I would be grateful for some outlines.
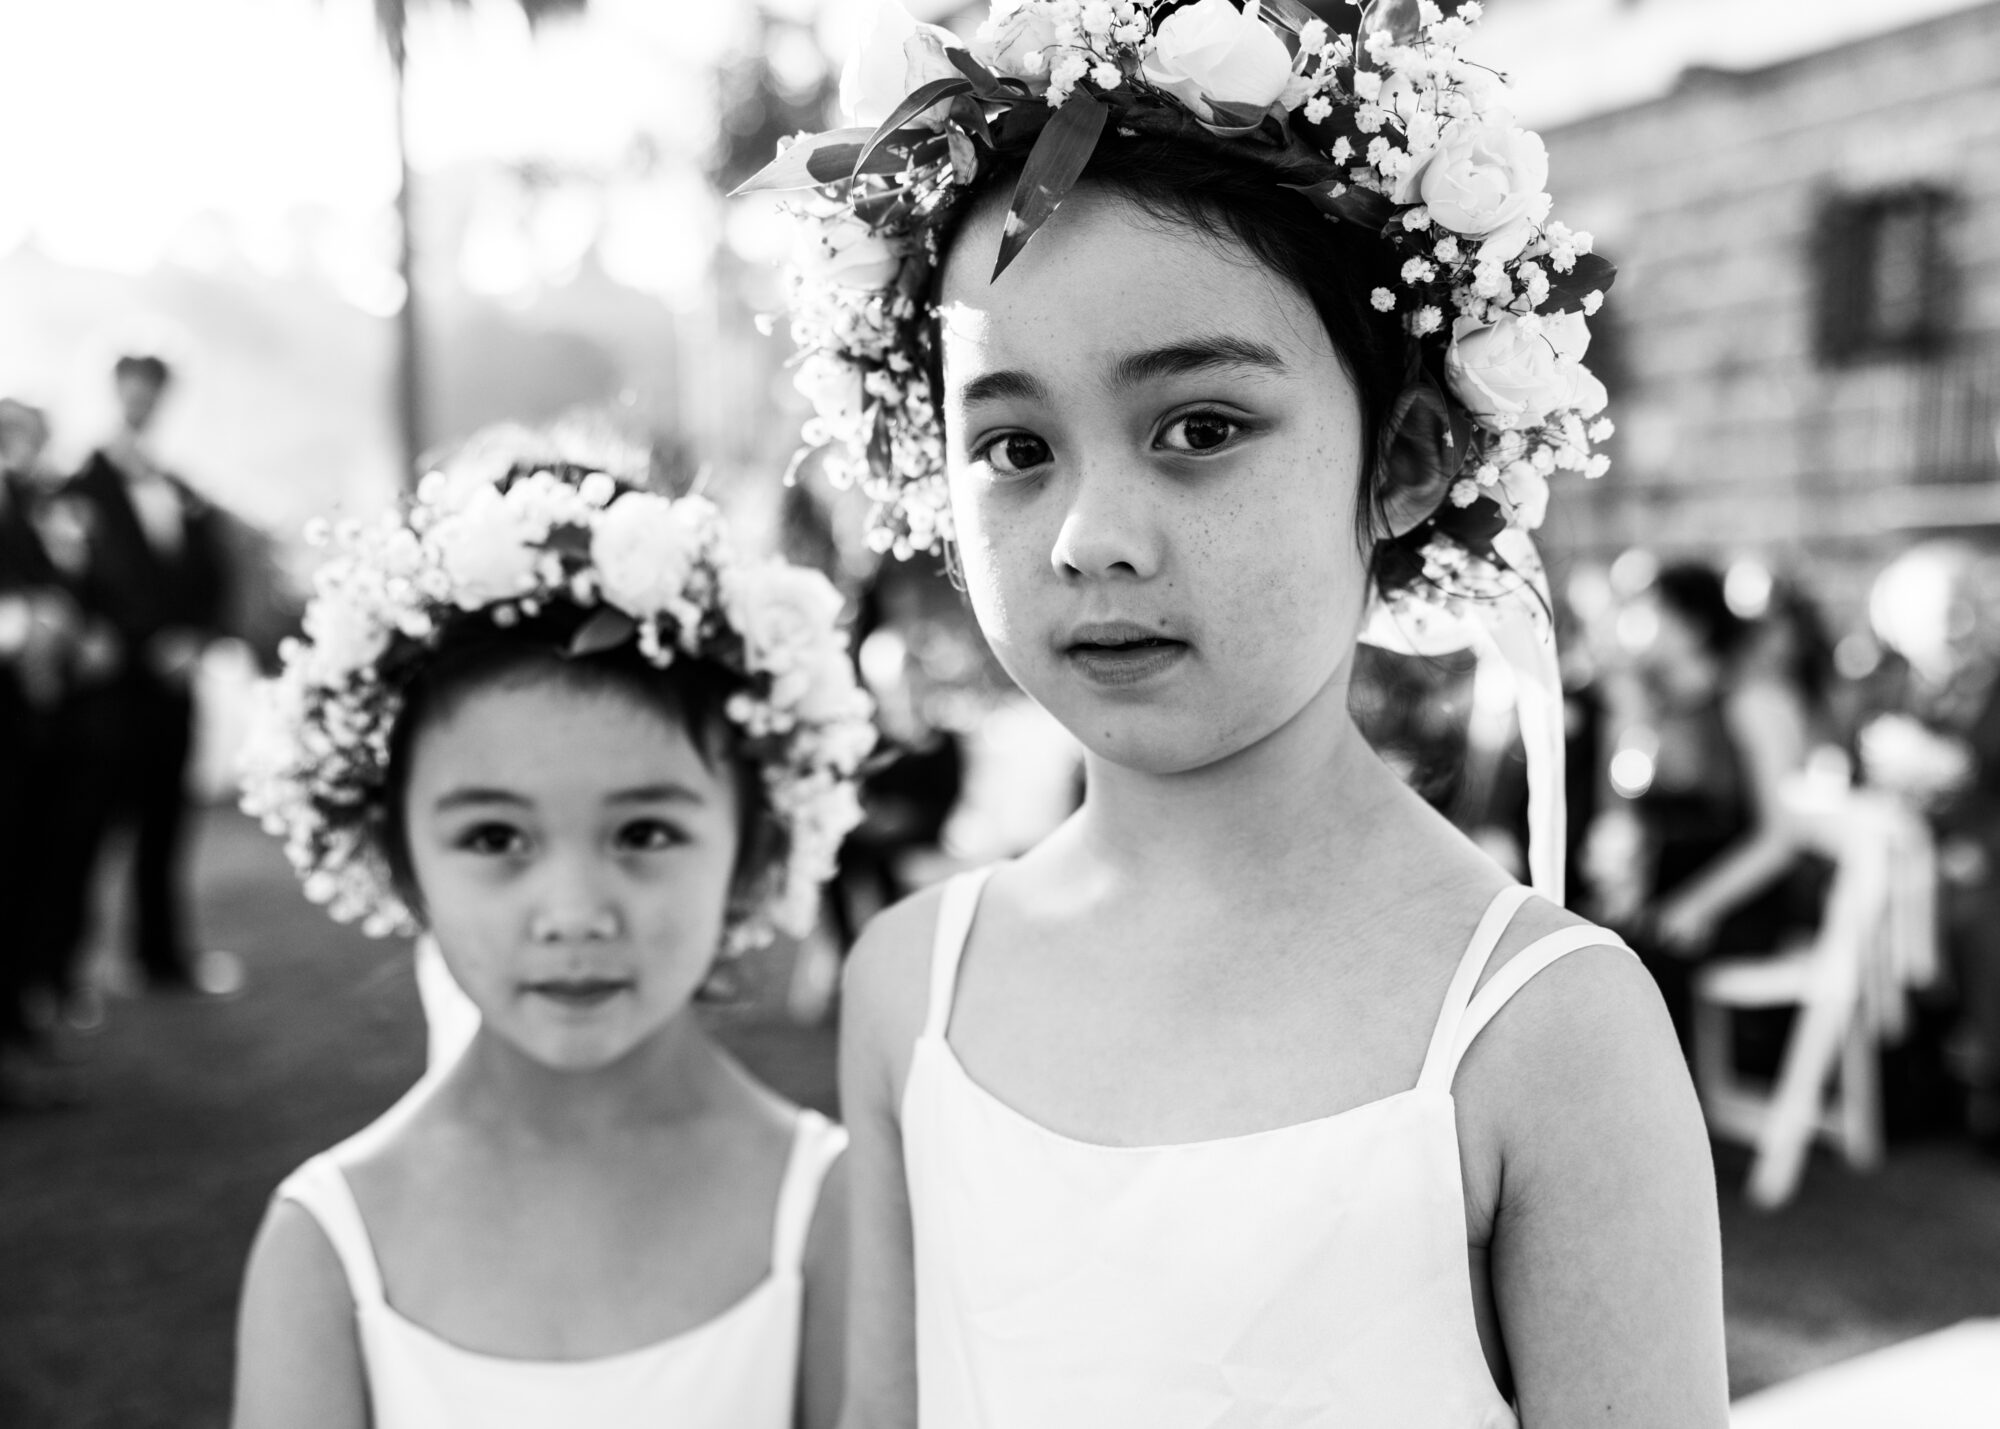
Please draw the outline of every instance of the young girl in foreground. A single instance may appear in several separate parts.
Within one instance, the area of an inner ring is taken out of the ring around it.
[[[897,91],[862,113],[904,126],[870,154],[865,130],[799,140],[753,187],[819,187],[793,314],[826,458],[883,502],[884,544],[919,550],[950,534],[976,615],[1005,668],[1087,747],[1088,799],[1036,850],[891,909],[864,936],[849,969],[841,1087],[854,1142],[855,1300],[847,1425],[971,1429],[1240,1426],[1722,1426],[1726,1421],[1717,1220],[1704,1127],[1649,977],[1613,936],[1526,894],[1395,779],[1362,742],[1345,709],[1354,644],[1372,599],[1413,621],[1434,596],[1466,609],[1518,599],[1549,468],[1585,466],[1601,389],[1575,361],[1609,267],[1547,213],[1540,142],[1510,125],[1483,73],[1451,56],[1463,24],[1426,5],[1375,4],[1360,50],[1319,23],[1203,0],[1156,22],[1152,6],[1000,3],[970,57],[946,34],[903,24]]]
[[[706,1426],[723,1429],[830,1425],[838,1405],[845,1258],[837,1179],[821,1189],[845,1136],[754,1082],[700,1027],[693,1003],[718,956],[807,917],[854,811],[851,778],[873,735],[846,660],[837,593],[815,573],[734,556],[711,505],[625,489],[609,476],[517,439],[476,449],[426,480],[408,517],[355,533],[326,572],[274,696],[274,739],[247,781],[246,804],[286,839],[311,896],[378,933],[426,927],[481,1017],[466,1053],[365,1131],[305,1164],[281,1186],[252,1253],[242,1307],[236,1426]]]

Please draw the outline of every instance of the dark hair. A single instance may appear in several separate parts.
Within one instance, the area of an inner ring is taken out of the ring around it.
[[[1329,160],[1273,150],[1268,157],[1249,162],[1242,143],[1226,143],[1192,130],[1165,135],[1105,133],[1079,180],[1115,192],[1157,223],[1191,228],[1208,237],[1236,243],[1298,290],[1310,302],[1355,387],[1362,415],[1362,486],[1354,519],[1363,536],[1385,515],[1389,496],[1383,441],[1394,406],[1417,373],[1423,350],[1394,314],[1381,314],[1369,302],[1374,289],[1398,286],[1395,253],[1374,231],[1326,216],[1285,184],[1310,185],[1343,176]],[[1002,160],[984,167],[943,226],[933,284],[938,284],[966,215],[986,201],[1012,192],[1021,164]],[[1375,545],[1371,574],[1381,584],[1398,556],[1396,539],[1383,539]],[[938,344],[933,340],[930,356],[933,391],[943,392]]]
[[[402,704],[389,736],[385,774],[375,815],[377,835],[399,897],[421,918],[425,912],[412,866],[405,808],[412,750],[420,732],[460,707],[475,692],[501,684],[554,680],[574,687],[622,693],[683,726],[708,769],[725,763],[732,773],[739,814],[739,831],[732,883],[732,906],[755,898],[772,871],[781,866],[788,842],[739,728],[726,716],[726,701],[741,688],[742,680],[714,663],[680,655],[664,670],[650,663],[633,642],[585,655],[566,654],[575,634],[592,612],[566,602],[555,602],[535,615],[502,626],[482,612],[451,624],[437,644],[411,656],[417,663],[402,690]]]
[[[1771,600],[1762,620],[1768,628],[1789,632],[1790,648],[1778,673],[1804,696],[1811,709],[1823,708],[1836,679],[1835,651],[1823,618],[1815,602],[1799,586],[1781,579],[1774,587]]]
[[[1686,621],[1705,650],[1717,659],[1730,660],[1741,650],[1751,627],[1729,607],[1722,576],[1708,565],[1697,562],[1682,562],[1660,569],[1652,586],[1660,606]]]
[[[162,358],[148,354],[128,354],[118,358],[114,366],[114,378],[121,381],[129,378],[143,380],[158,388],[165,388],[171,377],[171,368]]]

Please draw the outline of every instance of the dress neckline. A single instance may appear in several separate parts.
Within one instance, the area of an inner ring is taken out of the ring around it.
[[[977,1080],[966,1068],[943,1034],[927,1033],[918,1039],[918,1048],[932,1047],[954,1078],[968,1088],[975,1098],[998,1110],[1005,1117],[1056,1144],[1085,1151],[1126,1155],[1200,1153],[1212,1148],[1238,1147],[1251,1142],[1314,1132],[1368,1112],[1386,1108],[1420,1096],[1428,1096],[1447,1108],[1456,1106],[1449,1090],[1438,1090],[1416,1085],[1328,1114],[1301,1121],[1197,1140],[1127,1145],[1082,1139],[1051,1128],[1010,1104]]]
[[[652,1357],[667,1357],[681,1351],[744,1314],[751,1305],[767,1297],[789,1273],[775,1267],[723,1310],[705,1320],[650,1343],[629,1349],[574,1359],[557,1359],[511,1356],[469,1348],[410,1318],[384,1298],[377,1300],[374,1307],[403,1330],[452,1355],[516,1371],[579,1372],[603,1369],[613,1365]]]

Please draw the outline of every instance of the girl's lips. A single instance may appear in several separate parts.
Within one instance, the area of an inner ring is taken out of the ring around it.
[[[599,1006],[633,987],[630,979],[552,979],[523,984],[523,992],[544,999],[566,1008],[584,1010]]]
[[[1068,660],[1085,678],[1102,687],[1119,688],[1134,686],[1164,674],[1175,666],[1188,654],[1189,648],[1184,642],[1156,637],[1147,637],[1114,643],[1077,642],[1069,646],[1066,652]]]

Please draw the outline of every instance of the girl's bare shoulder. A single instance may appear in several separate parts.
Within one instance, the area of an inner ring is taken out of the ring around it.
[[[881,912],[868,923],[849,954],[843,974],[842,1041],[888,1054],[900,1069],[923,1027],[927,1013],[936,930],[945,885],[935,885],[911,895]]]
[[[1679,1115],[1692,1109],[1691,1083],[1673,1026],[1653,977],[1617,935],[1541,898],[1529,899],[1503,937],[1480,982],[1482,990],[1519,957],[1533,955],[1550,937],[1563,936],[1572,947],[1525,978],[1466,1049],[1455,1086],[1468,1121],[1489,1128],[1500,1143],[1517,1153],[1532,1144],[1555,1147],[1571,1141],[1602,1146],[1605,1134],[1616,1138],[1663,1114]]]

